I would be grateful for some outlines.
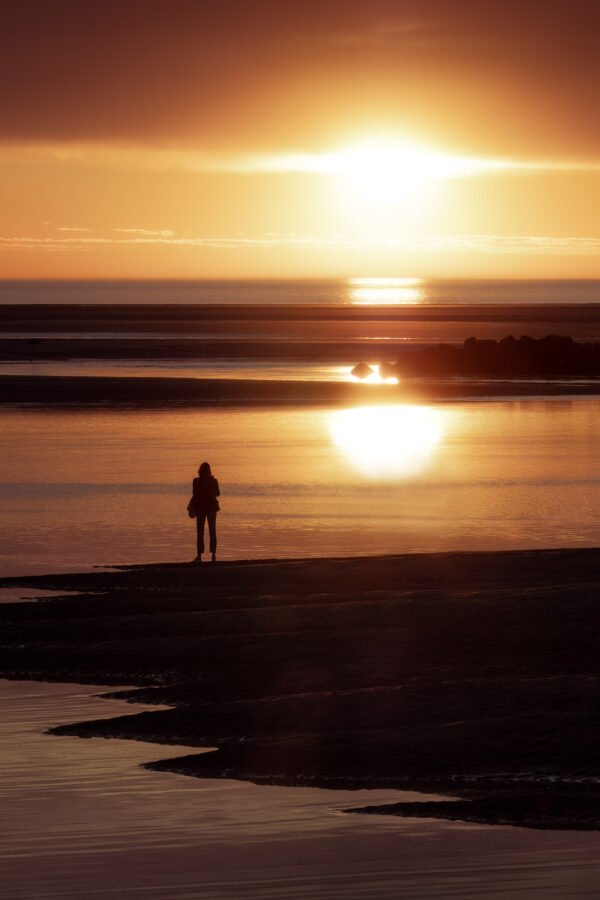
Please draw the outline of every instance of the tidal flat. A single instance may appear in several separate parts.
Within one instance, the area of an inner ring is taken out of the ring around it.
[[[3,638],[3,677],[136,686],[112,696],[168,708],[58,726],[53,734],[129,739],[199,748],[199,752],[147,764],[150,768],[206,778],[228,778],[265,784],[353,789],[403,789],[446,795],[459,802],[408,803],[362,811],[563,829],[595,830],[600,827],[597,706],[600,687],[597,615],[600,549],[417,554],[396,556],[139,566],[92,572],[2,579],[0,586],[66,592],[35,603],[5,603],[0,609]]]

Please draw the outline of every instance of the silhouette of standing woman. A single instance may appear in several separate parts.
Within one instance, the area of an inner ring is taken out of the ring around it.
[[[197,532],[197,556],[195,562],[200,563],[202,554],[205,550],[204,541],[204,534],[205,520],[208,520],[210,550],[212,562],[216,562],[217,537],[216,532],[216,523],[217,513],[220,508],[217,498],[220,494],[218,480],[212,475],[210,466],[208,462],[203,462],[198,469],[198,477],[193,479],[193,497],[196,514]]]

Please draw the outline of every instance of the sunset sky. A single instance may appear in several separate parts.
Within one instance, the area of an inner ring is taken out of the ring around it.
[[[205,3],[200,0],[19,0],[0,9],[0,278],[383,276],[600,277],[600,118],[598,114],[600,5],[596,2],[551,3],[479,0],[244,2]]]

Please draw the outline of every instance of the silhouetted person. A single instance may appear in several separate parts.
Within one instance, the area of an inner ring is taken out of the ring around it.
[[[205,550],[204,541],[204,535],[205,521],[208,520],[210,550],[212,562],[216,561],[217,538],[216,531],[216,517],[220,508],[217,498],[220,494],[218,480],[212,475],[210,466],[208,462],[203,462],[198,469],[198,477],[193,479],[193,497],[196,514],[197,530],[197,556],[195,562],[200,563],[202,554]]]

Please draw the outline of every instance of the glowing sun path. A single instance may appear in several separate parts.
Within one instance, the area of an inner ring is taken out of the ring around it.
[[[375,405],[334,411],[328,415],[328,428],[334,444],[354,469],[369,479],[396,479],[417,474],[427,467],[443,437],[446,427],[447,412],[430,407],[406,405]]]
[[[392,305],[413,304],[421,302],[424,296],[423,280],[419,278],[400,278],[355,278],[349,279],[349,298],[351,303],[355,305]]]

